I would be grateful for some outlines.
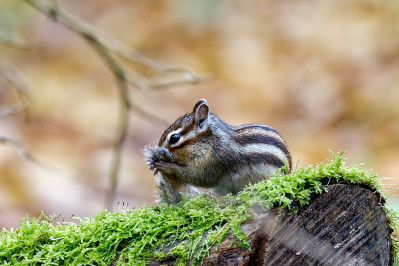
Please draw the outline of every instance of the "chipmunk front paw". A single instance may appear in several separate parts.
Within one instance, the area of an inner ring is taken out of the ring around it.
[[[143,152],[146,160],[146,164],[149,165],[149,170],[153,171],[155,176],[160,170],[162,170],[161,171],[167,168],[167,164],[172,163],[172,157],[170,153],[166,148],[153,145],[149,145],[143,149]]]

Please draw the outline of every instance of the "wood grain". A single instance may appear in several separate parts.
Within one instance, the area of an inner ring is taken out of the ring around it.
[[[392,245],[390,236],[392,232],[389,226],[388,218],[381,204],[381,198],[370,190],[356,186],[337,184],[329,186],[328,193],[311,197],[310,203],[297,213],[293,214],[286,210],[275,209],[265,214],[260,208],[256,208],[257,213],[256,218],[246,223],[242,226],[243,231],[247,234],[251,250],[232,245],[233,238],[230,232],[217,249],[212,247],[209,257],[205,258],[203,265],[393,265]],[[174,261],[166,261],[162,262],[152,261],[150,265],[174,265]]]

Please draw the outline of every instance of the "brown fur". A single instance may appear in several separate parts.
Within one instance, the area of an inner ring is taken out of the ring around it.
[[[155,174],[159,171],[161,175],[158,179],[158,186],[161,192],[160,197],[165,201],[171,203],[179,202],[182,198],[180,192],[188,196],[198,195],[198,191],[194,186],[209,188],[221,195],[229,193],[237,193],[250,183],[255,183],[268,178],[286,163],[291,171],[291,156],[283,139],[276,130],[264,125],[250,124],[236,127],[226,124],[215,115],[210,113],[206,100],[201,100],[196,103],[192,112],[178,118],[161,136],[158,146],[153,145],[145,148],[144,153],[148,164]],[[167,137],[175,133],[181,138],[175,143],[170,143]]]

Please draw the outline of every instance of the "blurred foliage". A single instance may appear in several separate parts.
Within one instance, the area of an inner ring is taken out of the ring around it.
[[[368,168],[380,169],[380,176],[393,177],[384,181],[385,187],[398,187],[399,135],[399,89],[399,4],[394,0],[374,1],[327,1],[313,2],[288,0],[252,2],[236,0],[202,1],[187,0],[173,1],[147,1],[63,0],[57,2],[60,6],[131,47],[173,65],[188,66],[198,72],[213,74],[213,82],[195,86],[178,86],[168,89],[145,91],[131,88],[132,101],[145,107],[170,122],[191,109],[196,100],[206,97],[212,111],[228,123],[237,124],[255,122],[268,124],[280,131],[289,145],[295,161],[302,167],[328,157],[328,150],[348,150],[349,163],[365,163]],[[0,172],[12,178],[14,182],[0,182],[0,226],[14,226],[27,214],[37,217],[42,209],[45,213],[61,213],[65,218],[71,215],[90,216],[102,209],[115,134],[118,103],[116,84],[112,75],[96,53],[82,38],[20,1],[4,0],[0,4],[0,39],[23,41],[28,49],[20,49],[0,42],[0,56],[20,69],[32,86],[28,121],[23,113],[0,118],[0,135],[23,141],[32,153],[50,167],[43,167],[22,159],[8,146],[0,146]],[[153,203],[154,179],[143,162],[140,149],[152,141],[157,142],[164,129],[132,113],[116,200],[136,206]],[[15,88],[0,76],[0,107],[11,105],[18,99]],[[151,70],[140,66],[133,66],[139,70],[151,74]],[[385,192],[398,193],[393,189]]]

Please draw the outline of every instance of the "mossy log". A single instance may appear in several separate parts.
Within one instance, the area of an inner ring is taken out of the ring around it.
[[[248,237],[251,250],[239,247],[232,243],[234,238],[231,233],[222,241],[218,248],[213,247],[203,262],[204,265],[393,265],[393,250],[391,236],[392,230],[389,226],[388,218],[381,204],[382,198],[371,190],[356,186],[339,184],[329,186],[328,192],[321,195],[314,195],[308,204],[300,209],[296,214],[284,209],[275,209],[266,213],[259,208],[256,212],[256,218],[242,225],[242,229]],[[174,265],[175,262],[171,260],[160,262],[153,260],[149,265]]]
[[[390,228],[399,226],[399,213],[384,206],[384,198],[381,193],[381,183],[377,175],[356,165],[349,168],[345,167],[341,152],[327,163],[301,168],[289,175],[276,175],[268,179],[250,186],[234,196],[214,197],[204,194],[197,197],[187,198],[174,205],[163,204],[115,212],[102,211],[93,218],[78,219],[80,224],[72,222],[62,223],[53,221],[58,217],[43,216],[30,220],[25,218],[16,229],[2,229],[0,236],[0,265],[147,265],[290,265],[392,265],[399,260],[399,242]]]

